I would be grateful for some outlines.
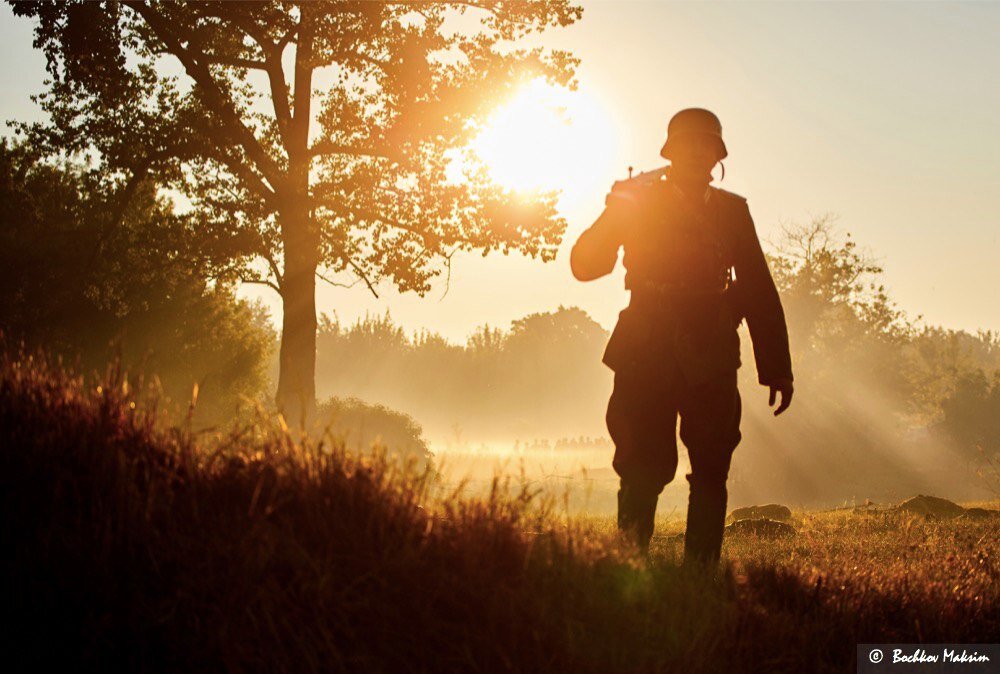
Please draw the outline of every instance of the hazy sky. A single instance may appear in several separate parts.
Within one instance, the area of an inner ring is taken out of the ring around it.
[[[670,114],[685,106],[709,107],[721,117],[729,153],[725,181],[713,183],[747,197],[762,240],[775,236],[781,222],[804,222],[821,213],[837,213],[839,225],[882,262],[889,292],[912,317],[922,313],[927,323],[955,328],[1000,330],[1000,234],[1000,83],[1000,5],[945,3],[719,3],[587,2],[580,23],[552,34],[546,44],[571,50],[583,60],[578,73],[582,97],[604,125],[577,125],[573,147],[595,147],[593,165],[582,170],[576,160],[572,188],[560,204],[569,226],[559,257],[548,265],[520,258],[457,256],[447,296],[442,283],[426,297],[400,296],[384,286],[377,300],[365,290],[321,287],[318,308],[346,320],[387,310],[408,329],[427,327],[459,342],[482,323],[506,327],[513,318],[563,305],[579,305],[609,328],[626,302],[620,266],[612,276],[585,284],[573,280],[567,254],[577,235],[598,216],[611,181],[625,176],[628,164],[644,170],[664,164],[658,155]],[[27,97],[42,88],[42,57],[31,49],[30,24],[0,9],[0,117],[26,119],[38,114]],[[551,158],[525,156],[524,163],[562,166]],[[276,308],[277,299],[253,289]]]

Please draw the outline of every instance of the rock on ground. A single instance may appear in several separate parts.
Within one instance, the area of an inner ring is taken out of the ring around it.
[[[903,510],[927,517],[946,519],[960,516],[966,511],[963,507],[949,500],[932,496],[918,495],[900,503],[896,509]]]
[[[963,519],[978,520],[983,520],[992,519],[1000,517],[1000,511],[996,510],[982,508],[976,507],[966,509],[962,516]]]
[[[764,505],[758,505],[735,509],[730,513],[729,518],[733,522],[746,519],[758,519],[787,520],[791,519],[791,512],[789,508],[783,505],[777,504],[768,504]]]
[[[725,534],[730,535],[744,535],[751,534],[759,537],[774,538],[793,536],[796,534],[795,528],[784,522],[768,519],[740,519],[725,527]]]

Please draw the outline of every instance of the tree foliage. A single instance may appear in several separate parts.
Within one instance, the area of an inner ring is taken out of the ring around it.
[[[850,233],[841,236],[835,225],[835,217],[827,213],[806,224],[782,226],[780,237],[769,257],[775,282],[784,301],[795,306],[794,326],[799,332],[800,343],[812,343],[834,329],[833,325],[847,316],[853,317],[856,327],[870,335],[883,337],[904,338],[910,335],[913,325],[891,299],[880,277],[884,270],[870,254],[858,248]]]
[[[939,427],[956,439],[969,451],[970,458],[975,458],[978,453],[990,458],[1000,455],[1000,369],[994,371],[991,378],[981,369],[959,375],[953,389],[942,402],[942,416]]]
[[[52,165],[26,146],[0,142],[0,282],[6,291],[0,295],[0,314],[6,336],[77,359],[83,368],[103,371],[110,358],[121,356],[124,367],[159,376],[165,395],[185,411],[196,383],[201,391],[196,421],[219,421],[233,414],[242,397],[258,398],[267,390],[266,365],[275,339],[263,309],[236,300],[227,282],[228,256],[216,254],[210,246],[194,247],[191,232],[202,225],[195,214],[178,215],[169,200],[158,196],[149,181],[140,184],[116,228],[106,227],[114,204],[103,172],[81,164]]]
[[[243,264],[244,280],[268,284],[282,295],[285,304],[279,398],[313,397],[316,275],[337,284],[365,283],[374,293],[381,280],[423,294],[459,250],[518,252],[552,260],[566,224],[554,209],[554,194],[525,201],[491,183],[484,168],[466,148],[490,110],[530,77],[571,86],[576,60],[565,52],[517,46],[523,37],[578,20],[582,11],[566,2],[490,2],[427,3],[322,1],[308,2],[14,2],[14,13],[35,17],[35,45],[46,53],[50,87],[39,99],[49,121],[21,127],[38,146],[58,151],[91,151],[118,180],[123,204],[150,171],[186,195],[210,223],[248,246],[232,251],[245,263],[258,258],[265,268]],[[448,174],[456,166],[462,178]]]

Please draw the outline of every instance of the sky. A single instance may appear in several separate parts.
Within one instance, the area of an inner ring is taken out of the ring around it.
[[[577,117],[558,143],[522,148],[524,166],[543,166],[564,179],[560,211],[569,223],[558,257],[548,264],[518,256],[456,255],[447,292],[442,279],[427,296],[401,295],[383,285],[377,299],[361,286],[350,289],[319,286],[318,310],[346,322],[387,311],[408,330],[430,329],[460,344],[479,325],[507,327],[513,319],[563,306],[580,306],[609,330],[628,301],[620,265],[612,275],[584,284],[573,279],[567,257],[575,238],[599,216],[612,181],[626,177],[628,165],[642,171],[664,165],[658,154],[670,115],[684,107],[708,107],[721,118],[728,150],[725,179],[712,184],[746,196],[765,249],[785,224],[803,224],[827,212],[882,264],[888,293],[910,317],[922,316],[925,324],[968,330],[1000,330],[1000,233],[1000,202],[995,199],[1000,171],[1000,43],[1000,3],[690,3],[585,1],[582,21],[547,34],[545,45],[572,51],[579,59]],[[30,24],[3,6],[0,18],[0,118],[26,120],[39,116],[28,96],[43,89],[44,61],[31,46]],[[252,285],[243,296],[262,298],[275,313],[281,305],[271,291]]]

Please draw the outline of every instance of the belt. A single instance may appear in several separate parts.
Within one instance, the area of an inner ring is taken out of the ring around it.
[[[662,300],[706,299],[721,298],[727,291],[726,287],[709,289],[697,288],[674,284],[664,284],[643,280],[638,280],[631,284],[632,297],[638,297]]]

